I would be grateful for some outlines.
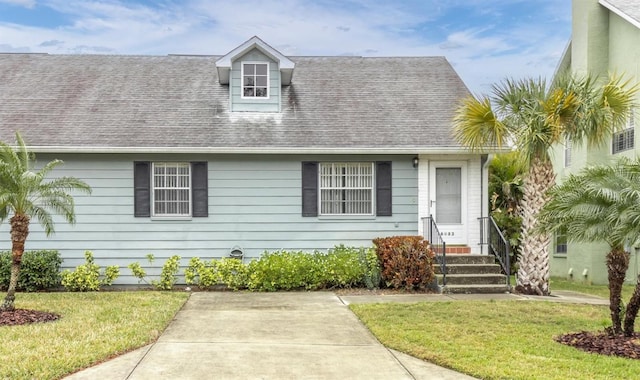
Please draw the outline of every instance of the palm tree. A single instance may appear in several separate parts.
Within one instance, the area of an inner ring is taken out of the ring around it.
[[[454,119],[454,135],[459,142],[473,150],[499,147],[512,146],[519,152],[528,168],[523,183],[523,197],[520,206],[522,221],[521,240],[516,290],[526,294],[549,295],[549,234],[536,232],[538,214],[548,199],[547,192],[556,182],[549,153],[551,147],[568,139],[578,145],[585,141],[591,146],[600,145],[614,132],[624,125],[630,112],[637,88],[618,78],[610,78],[603,84],[589,76],[581,77],[566,75],[558,78],[549,89],[543,79],[514,80],[508,79],[492,88],[492,95],[478,98],[469,96],[459,108]]]
[[[34,216],[43,227],[47,237],[54,232],[54,223],[50,211],[60,214],[71,224],[75,223],[74,203],[73,198],[68,192],[72,190],[79,190],[86,193],[91,193],[91,188],[81,180],[71,177],[62,177],[45,181],[45,177],[57,166],[61,164],[61,160],[53,160],[37,171],[33,170],[32,166],[35,161],[35,156],[29,152],[20,134],[16,133],[17,145],[15,149],[0,141],[0,220],[5,221],[11,214],[10,223],[10,233],[12,245],[12,260],[10,281],[6,297],[0,307],[0,311],[9,311],[14,310],[15,293],[25,244],[29,231],[30,218]]]
[[[584,168],[578,175],[571,175],[560,185],[554,187],[550,192],[551,199],[545,206],[540,214],[540,229],[551,234],[565,228],[569,241],[590,242],[600,241],[607,242],[610,248],[606,259],[608,271],[610,298],[610,309],[614,334],[622,331],[620,316],[621,312],[621,290],[629,264],[629,254],[623,248],[640,245],[640,158],[633,161],[622,157],[612,166],[596,166]],[[634,325],[640,303],[640,282],[638,282],[633,296],[627,307],[624,324],[624,333],[629,336],[633,333]]]

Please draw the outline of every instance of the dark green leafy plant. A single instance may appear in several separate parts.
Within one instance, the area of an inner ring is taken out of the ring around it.
[[[520,239],[522,227],[522,220],[519,206],[522,201],[523,193],[523,179],[527,171],[527,167],[517,152],[510,152],[508,153],[496,155],[489,166],[489,190],[491,209],[491,215],[509,243],[511,248],[510,251],[511,255],[510,260],[512,264],[512,272],[514,274],[518,259],[518,253],[520,249]]]
[[[17,290],[21,291],[32,292],[52,288],[60,285],[60,268],[62,260],[58,251],[54,250],[41,250],[37,251],[28,251],[23,254],[21,268],[17,284]],[[0,290],[4,291],[8,288],[11,272],[11,251],[0,252]]]

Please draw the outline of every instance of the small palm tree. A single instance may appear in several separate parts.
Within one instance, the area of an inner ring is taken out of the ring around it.
[[[611,319],[614,333],[622,333],[621,318],[621,290],[629,264],[629,253],[623,248],[640,244],[640,159],[633,161],[622,157],[612,166],[596,166],[583,169],[579,174],[568,177],[562,185],[556,186],[550,191],[551,200],[547,203],[540,214],[540,226],[543,231],[551,233],[564,229],[569,240],[579,242],[592,242],[599,241],[608,243],[610,249],[606,259],[609,283]],[[640,302],[638,287],[628,306],[624,328],[625,334],[631,335]]]
[[[454,119],[454,134],[458,141],[473,150],[509,146],[513,146],[521,156],[528,169],[523,182],[523,196],[520,206],[522,222],[520,251],[516,290],[526,294],[549,295],[549,234],[536,232],[539,212],[548,200],[547,191],[556,183],[549,152],[551,147],[568,139],[579,145],[584,141],[593,146],[601,144],[616,130],[620,129],[625,123],[632,107],[637,88],[618,78],[611,78],[605,83],[601,83],[590,77],[581,78],[567,75],[559,77],[549,89],[544,80],[505,80],[502,84],[494,86],[492,95],[479,98],[469,96],[460,107]]]
[[[497,225],[507,239],[512,249],[509,251],[513,256],[510,261],[514,266],[517,261],[517,254],[519,250],[520,233],[522,224],[520,214],[520,205],[522,197],[522,191],[523,177],[526,172],[526,167],[516,151],[507,153],[499,154],[494,157],[489,167],[489,193],[491,197],[490,208],[490,214],[494,219]]]
[[[75,223],[74,203],[73,198],[68,192],[72,190],[79,190],[86,193],[90,193],[91,189],[84,181],[71,177],[62,177],[45,181],[46,175],[63,162],[58,160],[49,161],[41,170],[35,171],[31,167],[35,160],[35,156],[29,152],[21,136],[16,133],[17,145],[15,149],[0,141],[0,219],[4,222],[10,215],[10,232],[12,247],[12,260],[10,281],[6,297],[0,308],[3,312],[14,310],[15,293],[26,240],[29,233],[30,218],[34,216],[43,227],[47,237],[54,232],[54,223],[50,211],[60,214],[71,224]]]

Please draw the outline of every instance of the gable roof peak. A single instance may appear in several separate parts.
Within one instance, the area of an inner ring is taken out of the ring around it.
[[[218,73],[219,80],[221,84],[229,84],[229,75],[233,61],[253,49],[257,49],[278,63],[282,76],[282,85],[286,85],[290,84],[295,64],[284,55],[265,42],[257,36],[254,36],[249,39],[216,61],[216,65]]]

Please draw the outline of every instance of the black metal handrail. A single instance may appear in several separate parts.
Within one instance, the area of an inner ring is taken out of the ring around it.
[[[510,245],[508,241],[505,237],[493,218],[491,216],[479,218],[480,224],[481,240],[480,244],[488,246],[489,253],[493,254],[501,265],[502,269],[506,275],[506,284],[510,289],[510,276],[511,272],[510,261]]]
[[[444,241],[432,215],[428,216],[430,217],[423,218],[423,224],[424,236],[428,241],[440,267],[443,278],[442,286],[446,286],[446,277],[447,273],[446,262],[446,242]]]

